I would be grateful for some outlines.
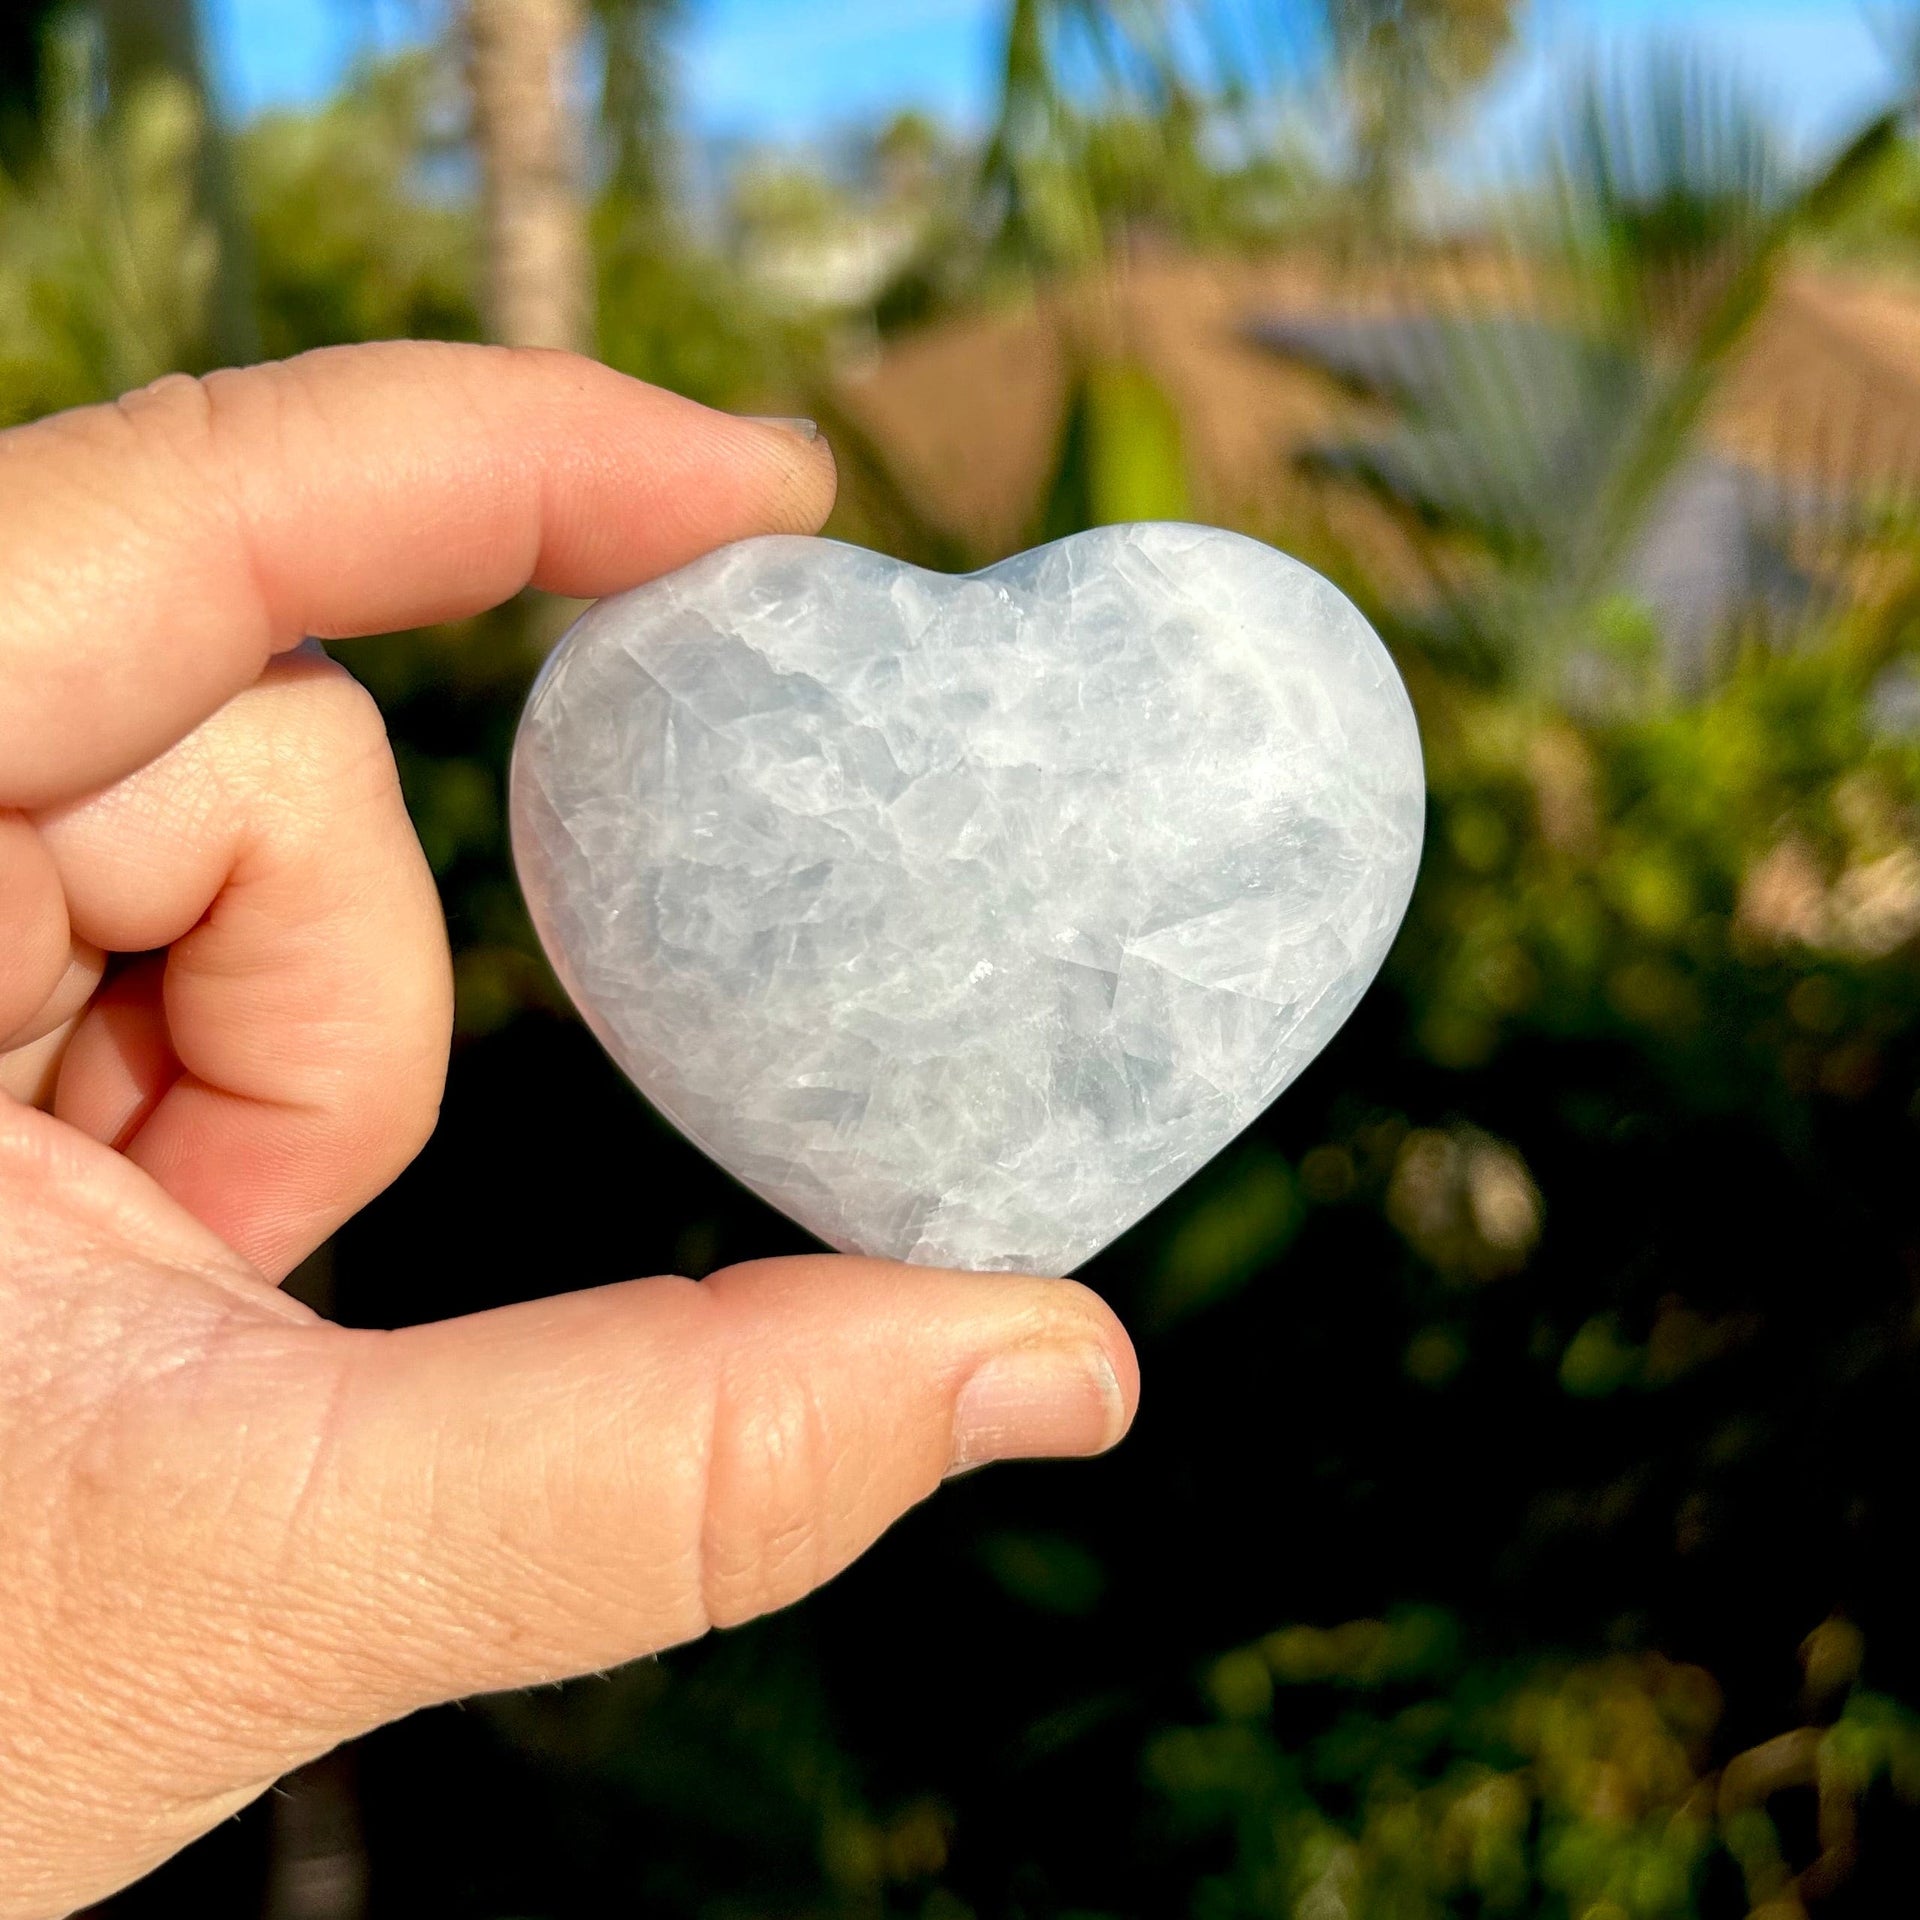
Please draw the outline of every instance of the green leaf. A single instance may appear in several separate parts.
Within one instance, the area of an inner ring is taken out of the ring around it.
[[[1084,369],[1069,397],[1053,478],[1040,515],[1039,540],[1058,539],[1093,526],[1143,520],[1185,520],[1191,512],[1183,436],[1178,412],[1169,397],[1144,369],[1133,363],[1105,362]]]

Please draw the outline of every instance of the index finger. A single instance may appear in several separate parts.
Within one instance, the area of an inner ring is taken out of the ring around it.
[[[793,433],[708,409],[575,356],[546,351],[406,342],[321,350],[286,362],[192,378],[174,375],[112,404],[76,410],[0,434],[0,808],[35,808],[93,790],[147,762],[257,678],[268,659],[311,634],[332,638],[409,627],[481,611],[530,583],[569,595],[597,596],[675,567],[711,547],[758,532],[814,530],[832,503],[831,456]]]

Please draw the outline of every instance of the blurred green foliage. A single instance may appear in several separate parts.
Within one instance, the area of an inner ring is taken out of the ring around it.
[[[1175,405],[1142,367],[1124,361],[1090,363],[1071,384],[1055,470],[1035,530],[1035,542],[1061,538],[1086,527],[1135,520],[1183,520],[1191,517],[1182,428]]]
[[[20,182],[0,174],[0,420],[11,422],[114,393],[201,360],[218,237],[194,194],[194,155],[205,128],[189,90],[164,75],[144,83],[105,116],[92,106],[88,41],[76,32],[52,37],[43,141]]]
[[[1375,1913],[1401,1920],[1440,1920],[1460,1912],[1673,1920],[1698,1912],[1716,1866],[1756,1913],[1779,1899],[1795,1879],[1768,1803],[1777,1793],[1815,1796],[1827,1875],[1838,1880],[1859,1801],[1883,1785],[1909,1804],[1920,1798],[1920,1719],[1893,1701],[1851,1687],[1831,1724],[1752,1751],[1716,1771],[1711,1758],[1724,1704],[1710,1673],[1649,1653],[1497,1664],[1463,1659],[1457,1622],[1443,1612],[1411,1609],[1385,1619],[1285,1629],[1219,1659],[1206,1678],[1215,1720],[1158,1736],[1146,1760],[1182,1834],[1231,1833],[1231,1866],[1198,1881],[1192,1911],[1206,1917]]]
[[[1810,1094],[1862,1095],[1908,1044],[1920,1007],[1909,945],[1920,930],[1920,871],[1910,839],[1920,800],[1920,751],[1911,737],[1879,735],[1870,716],[1875,669],[1837,640],[1799,654],[1745,658],[1702,699],[1581,723],[1494,696],[1460,695],[1426,734],[1438,827],[1414,924],[1419,932],[1399,949],[1424,1048],[1441,1065],[1471,1068],[1522,1035],[1609,1040],[1640,1049],[1674,1101],[1707,1109],[1764,1111],[1792,1130]]]
[[[444,62],[420,51],[356,72],[342,92],[312,112],[266,114],[245,129],[238,146],[237,178],[251,236],[263,349],[276,358],[317,345],[397,337],[478,338],[473,291],[478,271],[478,233],[470,205],[435,182],[435,174],[461,165],[464,107]]]
[[[1091,1274],[1141,1334],[1149,1389],[1139,1433],[1102,1467],[969,1477],[807,1608],[601,1681],[408,1723],[354,1757],[377,1913],[895,1916],[1174,1914],[1356,1920],[1519,1914],[1579,1920],[1900,1912],[1913,1905],[1920,1788],[1912,1421],[1920,1336],[1920,548],[1898,488],[1874,491],[1790,622],[1733,616],[1683,657],[1624,560],[1673,516],[1715,395],[1791,263],[1835,256],[1911,273],[1920,161],[1905,121],[1886,115],[1809,173],[1717,76],[1678,59],[1606,74],[1574,94],[1554,160],[1481,240],[1502,253],[1504,306],[1436,308],[1421,379],[1377,385],[1362,436],[1320,450],[1322,480],[1386,505],[1428,565],[1424,597],[1343,547],[1326,556],[1399,653],[1420,711],[1431,783],[1428,852],[1411,916],[1383,981],[1323,1064]],[[998,126],[980,151],[905,119],[835,163],[754,155],[705,215],[678,192],[659,49],[664,7],[595,7],[606,69],[592,221],[604,357],[717,405],[821,414],[877,539],[943,565],[961,558],[836,397],[898,330],[1013,306],[1143,244],[1421,254],[1410,177],[1511,31],[1510,9],[1477,1],[1299,11],[1346,118],[1344,138],[1310,137],[1282,55],[1223,0],[1200,56],[1149,6],[1014,0]],[[249,323],[268,352],[396,334],[475,337],[480,240],[460,65],[440,44],[358,70],[333,99],[223,133],[177,74],[109,84],[113,9],[54,8],[32,76],[1,40],[0,197],[0,419],[23,419],[215,358],[224,273],[244,254]],[[506,861],[502,775],[519,699],[567,609],[542,604],[340,651],[378,696],[455,940],[461,1035],[440,1139],[333,1249],[327,1304],[348,1319],[389,1324],[654,1268],[701,1271],[797,1241],[641,1108],[578,1031],[531,940]],[[1191,423],[1139,362],[1093,354],[1072,373],[1036,531],[1194,510]],[[155,1883],[150,1908],[252,1913],[271,1806]]]

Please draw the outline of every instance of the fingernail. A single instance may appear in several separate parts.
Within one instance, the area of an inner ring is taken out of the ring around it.
[[[820,438],[820,429],[814,420],[802,417],[756,416],[740,416],[751,424],[766,427],[789,435],[805,443],[811,444]]]
[[[1104,1450],[1118,1439],[1126,1418],[1122,1393],[1111,1363],[1098,1347],[1022,1347],[986,1360],[965,1383],[956,1402],[949,1473],[997,1460],[1088,1455]]]

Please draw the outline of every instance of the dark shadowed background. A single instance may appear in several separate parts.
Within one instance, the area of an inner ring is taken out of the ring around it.
[[[1087,1272],[1139,1338],[1147,1385],[1137,1432],[1102,1463],[994,1469],[947,1488],[827,1591],[782,1616],[575,1686],[424,1714],[316,1764],[102,1914],[286,1920],[655,1916],[1662,1920],[1893,1914],[1920,1906],[1920,1584],[1909,1566],[1920,1448],[1920,149],[1909,113],[1920,35],[1904,7],[1754,7],[1753,26],[1804,15],[1878,50],[1867,81],[1815,103],[1745,73],[1728,34],[1618,32],[1555,40],[1509,0],[978,0],[990,46],[976,111],[890,113],[855,71],[846,7],[786,8],[765,58],[848,69],[846,114],[716,131],[686,109],[697,0],[492,0],[334,10],[359,54],[292,102],[237,98],[231,74],[317,7],[14,3],[0,19],[0,420],[100,398],[164,372],[397,333],[571,344],[720,406],[818,417],[842,461],[836,535],[953,568],[1106,519],[1193,516],[1270,538],[1339,578],[1388,636],[1417,700],[1432,781],[1427,861],[1388,971],[1345,1033],[1264,1121]],[[351,1323],[391,1325],[659,1269],[692,1272],[806,1243],[655,1120],[571,1017],[531,939],[504,851],[502,774],[520,698],[568,609],[533,599],[480,621],[337,649],[381,700],[456,942],[460,1031],[441,1131],[413,1170],[295,1277],[303,1296]]]

